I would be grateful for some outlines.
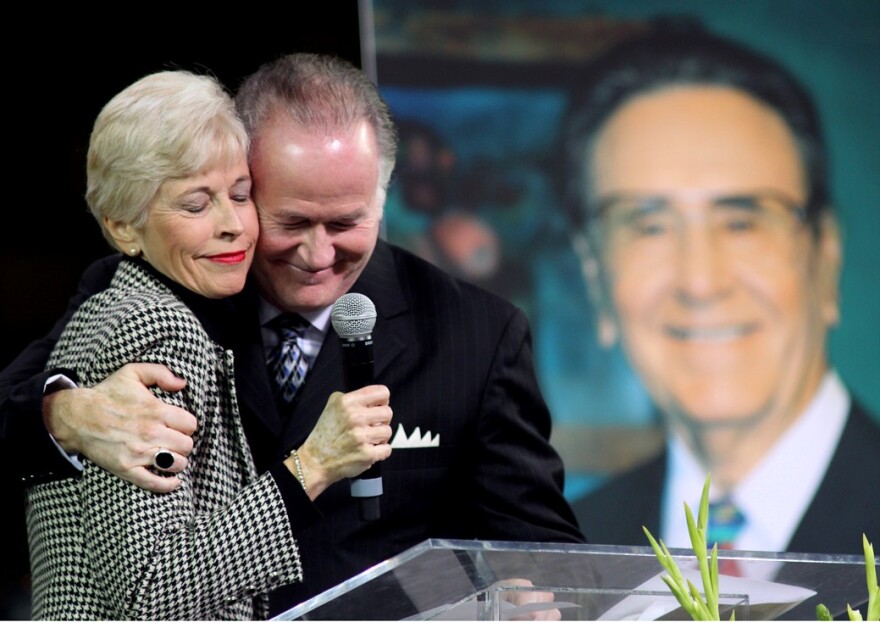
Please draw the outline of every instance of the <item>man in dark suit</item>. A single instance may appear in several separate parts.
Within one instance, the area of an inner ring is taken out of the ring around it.
[[[598,315],[598,335],[605,346],[620,342],[662,415],[668,432],[665,452],[635,470],[616,477],[574,505],[581,525],[594,543],[645,545],[643,524],[670,546],[690,548],[682,502],[695,509],[706,473],[712,476],[712,500],[725,505],[729,522],[716,540],[737,549],[861,554],[863,531],[875,543],[880,535],[880,471],[877,460],[880,432],[876,421],[857,404],[828,362],[827,335],[839,317],[837,289],[842,250],[829,195],[823,138],[814,105],[798,81],[774,61],[708,33],[671,31],[646,35],[620,45],[592,65],[569,109],[565,132],[569,207],[579,233],[576,242]]]
[[[385,193],[394,165],[397,138],[386,105],[364,74],[340,60],[312,55],[291,55],[264,66],[241,86],[235,100],[252,140],[250,163],[262,229],[251,284],[237,301],[241,329],[235,349],[236,384],[245,431],[260,472],[306,440],[332,392],[344,389],[341,348],[328,319],[333,302],[348,291],[366,294],[376,306],[378,318],[374,329],[375,381],[390,388],[394,433],[392,457],[384,462],[380,520],[363,522],[346,485],[330,487],[314,504],[302,495],[303,512],[321,517],[297,537],[306,578],[303,585],[279,589],[272,597],[275,614],[431,537],[579,543],[584,539],[562,494],[563,464],[549,443],[550,418],[534,375],[528,325],[522,312],[496,296],[456,280],[427,263],[378,239]],[[144,396],[143,382],[155,381],[173,391],[175,381],[154,368],[132,367],[96,388],[59,391],[44,399],[41,382],[24,381],[40,369],[55,333],[31,348],[3,373],[0,396],[6,443],[29,448],[16,458],[18,468],[36,477],[67,469],[40,423],[40,401],[48,430],[67,451],[84,453],[104,467],[146,487],[162,490],[174,487],[145,470],[158,446],[172,449],[178,471],[188,455],[186,414],[163,407]],[[305,383],[290,402],[278,395],[266,366],[281,338],[274,326],[277,316],[294,313],[304,320],[297,340],[308,366]],[[104,287],[113,258],[88,271],[79,293],[81,297]],[[157,422],[147,432],[137,427],[136,418]],[[306,468],[311,455],[299,452]],[[118,416],[131,409],[136,416]]]

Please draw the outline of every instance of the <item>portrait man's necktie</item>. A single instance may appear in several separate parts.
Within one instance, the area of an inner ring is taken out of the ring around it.
[[[725,549],[730,550],[735,549],[735,541],[746,522],[745,517],[729,498],[725,498],[709,504],[709,513],[706,538],[709,549],[717,542],[719,550]],[[736,560],[719,560],[719,572],[723,574],[741,576],[741,571]]]
[[[282,314],[272,322],[279,336],[279,342],[268,362],[270,374],[276,385],[276,395],[286,402],[291,402],[304,381],[308,370],[308,363],[300,343],[308,324],[306,320],[297,314]]]

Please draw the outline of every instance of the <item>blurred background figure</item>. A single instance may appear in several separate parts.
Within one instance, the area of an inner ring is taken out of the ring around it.
[[[399,123],[400,147],[400,163],[395,173],[395,184],[390,190],[386,208],[390,214],[384,223],[389,237],[424,258],[463,279],[491,287],[498,277],[502,258],[501,241],[497,232],[480,213],[481,203],[468,196],[469,185],[462,178],[462,172],[457,166],[457,156],[453,149],[434,127],[417,120],[409,119]]]
[[[769,58],[696,28],[654,33],[621,44],[589,66],[570,105],[564,127],[568,201],[577,249],[597,315],[598,341],[608,348],[619,342],[664,420],[669,435],[663,454],[613,480],[575,504],[580,523],[592,542],[644,545],[643,524],[674,547],[690,547],[682,502],[696,506],[706,473],[712,473],[712,497],[719,510],[710,516],[710,526],[722,529],[712,539],[741,550],[861,553],[863,532],[875,542],[880,534],[880,470],[875,467],[880,429],[828,362],[827,335],[839,320],[838,281],[842,263],[841,241],[829,194],[825,146],[818,116],[808,93],[789,72]]]
[[[400,161],[396,175],[397,187],[392,189],[389,204],[395,215],[386,221],[386,227],[398,242],[412,249],[416,253],[462,278],[475,282],[489,282],[496,276],[500,261],[500,242],[495,232],[473,210],[461,205],[458,198],[458,182],[456,178],[456,155],[452,149],[431,126],[418,121],[411,120],[400,123]]]

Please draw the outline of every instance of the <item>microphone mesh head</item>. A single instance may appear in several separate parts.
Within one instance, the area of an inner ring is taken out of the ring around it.
[[[331,322],[338,335],[343,338],[357,337],[370,335],[375,325],[377,315],[375,305],[367,296],[357,293],[348,293],[341,296],[333,305],[331,312]]]

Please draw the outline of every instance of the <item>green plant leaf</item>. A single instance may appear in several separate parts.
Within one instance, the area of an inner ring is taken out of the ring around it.
[[[710,571],[709,573],[712,585],[713,594],[715,595],[716,611],[718,611],[718,603],[720,594],[719,587],[719,570],[718,557],[717,544],[713,546],[710,564]],[[719,619],[720,617],[720,610],[719,612]]]
[[[718,620],[718,616],[714,617],[703,599],[703,595],[692,581],[688,580],[688,587],[693,598],[695,607],[699,617],[695,617],[695,619],[704,620]]]
[[[706,535],[708,522],[709,495],[711,476],[707,475],[703,488],[696,521],[690,508],[685,502],[684,509],[693,551],[697,559],[703,586],[702,595],[691,580],[685,580],[677,564],[662,539],[656,540],[648,529],[643,526],[644,531],[659,562],[668,574],[660,576],[684,610],[689,613],[694,620],[720,620],[719,597],[719,580],[717,544],[713,545],[711,558],[707,549]],[[735,621],[735,611],[730,618]]]
[[[701,499],[698,514],[698,525],[704,535],[707,529],[708,520],[709,493],[711,478],[711,474],[707,474],[701,494]]]
[[[660,577],[668,587],[684,610],[694,619],[696,609],[692,600],[688,595],[686,591],[683,587],[677,585],[667,574]]]
[[[860,611],[856,610],[853,610],[849,604],[847,604],[847,611],[850,622],[859,622],[863,620]]]
[[[874,553],[873,546],[868,540],[866,534],[863,533],[863,545],[866,567],[866,577],[868,592],[867,619],[873,621],[880,620],[880,587],[878,587],[878,583]]]
[[[699,555],[701,549],[704,553],[706,551],[705,532],[705,528],[701,530],[694,519],[693,515],[689,506],[684,502],[684,507],[689,535],[695,553]]]

